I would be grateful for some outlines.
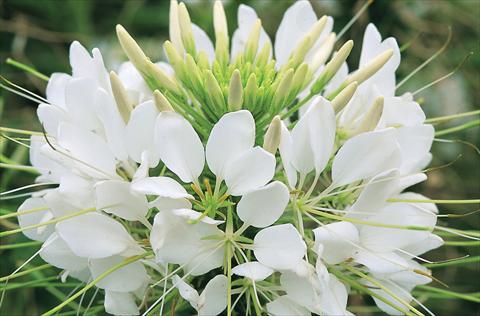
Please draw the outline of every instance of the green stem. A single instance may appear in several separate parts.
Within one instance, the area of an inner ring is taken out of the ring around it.
[[[424,285],[420,285],[416,287],[418,288],[416,289],[422,289],[428,292],[443,294],[448,297],[452,297],[474,302],[479,303],[480,303],[480,298],[470,295],[461,293],[457,293],[455,292],[437,288],[429,286]],[[424,293],[426,292],[421,292]]]
[[[0,250],[14,249],[27,247],[38,246],[42,244],[42,242],[38,241],[29,241],[31,242],[16,243],[14,244],[0,245]]]
[[[462,200],[438,200],[418,199],[405,199],[391,198],[386,201],[388,202],[393,202],[414,203],[426,203],[445,204],[476,204],[480,203],[480,199]]]
[[[33,75],[45,81],[49,81],[49,77],[41,73],[32,67],[17,61],[11,58],[7,58],[6,63]]]
[[[454,127],[446,129],[445,129],[435,132],[435,136],[441,136],[464,130],[478,126],[480,126],[480,119],[478,120],[474,120],[470,122]]]
[[[474,111],[473,111],[462,113],[451,115],[444,116],[427,119],[426,118],[425,123],[433,123],[451,120],[475,115],[480,114],[480,110],[476,110]]]
[[[40,266],[25,270],[25,271],[20,272],[6,276],[0,278],[0,282],[8,281],[8,280],[27,275],[35,271],[43,270],[48,268],[53,267],[49,264],[45,264]]]
[[[446,261],[448,262],[433,263],[423,264],[423,266],[433,269],[433,268],[450,266],[467,264],[472,263],[480,263],[480,256],[475,256],[466,258],[457,260]]]

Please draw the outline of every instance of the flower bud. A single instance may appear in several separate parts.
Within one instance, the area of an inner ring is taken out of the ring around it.
[[[325,67],[320,76],[317,80],[313,85],[311,89],[311,94],[317,94],[324,88],[337,72],[341,66],[345,61],[349,55],[353,47],[353,41],[349,40],[344,44]]]
[[[179,88],[172,78],[162,69],[157,65],[151,62],[149,62],[147,66],[146,72],[146,76],[151,79],[156,87],[162,87],[167,89],[175,93],[180,94],[181,92]]]
[[[290,57],[290,67],[296,67],[304,62],[306,56],[310,50],[315,44],[324,28],[326,24],[327,20],[327,16],[322,16],[310,29],[308,33],[302,38]]]
[[[259,19],[258,18],[252,28],[245,46],[245,52],[244,56],[246,61],[253,61],[256,55],[258,48],[260,34],[261,28],[261,20]]]
[[[205,86],[209,97],[214,105],[218,108],[226,111],[226,107],[224,97],[221,88],[212,72],[208,69],[205,74]]]
[[[221,64],[226,66],[228,62],[229,56],[229,46],[228,27],[224,9],[221,1],[217,0],[214,4],[213,11],[213,16],[215,36],[216,40],[215,47],[215,52],[216,58]]]
[[[178,10],[178,2],[175,0],[171,0],[170,6],[169,17],[170,22],[169,23],[169,30],[170,40],[171,42],[178,52],[182,53],[184,52],[184,48],[181,37],[181,32],[179,23]]]
[[[157,108],[160,112],[174,112],[174,110],[171,104],[167,99],[159,90],[155,90],[153,93],[154,99],[155,104]]]
[[[273,118],[265,134],[263,146],[263,150],[264,149],[274,155],[275,155],[280,143],[281,133],[281,120],[279,116],[278,115]]]
[[[129,59],[138,70],[143,73],[147,67],[151,60],[146,56],[142,50],[136,42],[125,29],[124,27],[117,23],[116,30],[117,36],[121,45],[123,50]]]
[[[356,81],[351,83],[342,90],[331,102],[333,108],[335,112],[335,113],[339,113],[350,101],[354,94],[358,86],[358,84]]]
[[[260,68],[262,68],[266,66],[269,60],[271,55],[271,51],[272,47],[271,48],[271,43],[267,41],[262,48],[257,56],[256,61],[256,65]]]
[[[275,90],[275,94],[273,102],[274,107],[278,108],[280,106],[284,103],[285,100],[288,96],[292,85],[294,72],[293,68],[289,68],[285,73],[281,79],[281,80],[278,86]]]
[[[169,63],[174,69],[177,75],[182,76],[183,70],[182,72],[182,67],[184,60],[175,47],[173,43],[169,41],[165,41],[164,45],[164,49],[166,53]]]
[[[293,77],[291,90],[295,95],[303,88],[304,84],[306,81],[309,69],[308,65],[306,63],[302,63],[296,70]]]
[[[257,93],[258,89],[256,76],[255,73],[251,73],[247,81],[246,88],[245,86],[244,93],[244,103],[246,107],[250,109],[251,108],[255,106],[255,101],[257,97]]]
[[[130,114],[134,107],[134,103],[130,99],[126,90],[117,74],[112,70],[110,73],[110,79],[112,90],[113,95],[119,112],[125,123],[129,122]]]
[[[374,130],[378,124],[382,114],[384,105],[384,98],[385,97],[381,96],[375,100],[373,104],[365,115],[357,129],[356,134],[358,134]]]
[[[331,33],[325,40],[321,45],[313,57],[312,60],[311,66],[313,71],[315,71],[322,65],[326,62],[328,58],[331,54],[334,47],[335,42],[336,38],[336,34],[335,33]]]
[[[230,111],[234,111],[238,110],[242,108],[243,100],[243,88],[239,69],[235,69],[231,77],[229,86],[228,105]]]
[[[388,49],[388,50],[380,54],[367,64],[362,67],[355,72],[350,75],[346,80],[346,84],[356,81],[360,84],[371,77],[385,65],[393,55],[393,49]]]
[[[183,2],[178,5],[178,17],[181,35],[182,42],[186,52],[194,56],[196,55],[195,43],[193,35],[192,26],[189,14],[187,8]]]

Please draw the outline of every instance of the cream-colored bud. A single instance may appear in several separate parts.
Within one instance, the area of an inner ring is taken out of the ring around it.
[[[254,24],[252,28],[245,46],[245,52],[244,56],[246,61],[253,61],[257,53],[260,35],[262,23],[261,25],[261,19],[257,19]]]
[[[289,94],[291,89],[294,73],[294,72],[293,68],[289,68],[285,73],[281,79],[280,83],[276,89],[274,98],[273,103],[274,106],[278,108],[285,100]]]
[[[175,93],[180,94],[180,90],[173,78],[172,78],[162,69],[157,65],[151,62],[147,65],[146,73],[148,77],[152,79],[156,87],[157,86],[162,87],[167,89]]]
[[[313,85],[311,91],[314,94],[318,94],[333,77],[337,72],[341,66],[345,61],[349,55],[353,47],[353,42],[354,41],[350,40],[345,43],[327,64],[322,72],[321,76],[317,80]]]
[[[157,108],[160,112],[174,112],[174,110],[171,104],[168,100],[159,90],[155,90],[153,93],[154,99],[155,104]]]
[[[177,50],[179,52],[183,53],[184,49],[181,37],[181,32],[179,23],[178,10],[178,2],[175,0],[171,0],[170,4],[169,19],[169,30],[170,40],[173,45]]]
[[[388,49],[388,50],[380,54],[371,61],[350,75],[346,80],[346,84],[356,81],[360,84],[364,82],[364,81],[368,79],[380,70],[389,60],[393,54],[393,49]]]
[[[129,122],[130,117],[130,113],[131,113],[134,107],[134,103],[130,99],[126,90],[117,74],[113,70],[110,73],[110,81],[114,98],[119,112],[121,116],[125,123]]]
[[[302,89],[304,84],[306,81],[307,76],[309,68],[307,64],[306,63],[302,63],[297,69],[294,74],[292,82],[292,90],[296,92],[295,93]]]
[[[251,73],[247,81],[247,83],[244,90],[244,104],[246,108],[251,108],[255,106],[255,101],[257,97],[258,86],[257,85],[257,79],[255,73]]]
[[[242,108],[243,100],[243,89],[240,72],[237,68],[233,72],[231,77],[229,86],[228,105],[230,111],[236,111]]]
[[[383,112],[384,104],[384,98],[385,97],[381,96],[375,100],[373,104],[365,115],[360,124],[356,132],[356,134],[358,134],[374,130],[378,124],[379,121]]]
[[[320,35],[324,29],[327,21],[327,16],[324,15],[312,26],[308,33],[312,38],[313,39],[312,46],[317,41]]]
[[[352,82],[341,91],[331,102],[333,108],[336,114],[337,113],[338,113],[349,103],[353,96],[358,86],[358,82]]]
[[[227,43],[228,41],[228,28],[227,21],[223,5],[221,1],[217,0],[214,4],[213,11],[213,17],[215,36],[217,37],[222,36]]]
[[[333,50],[336,38],[336,34],[335,33],[331,33],[324,41],[321,45],[320,47],[314,55],[312,59],[311,68],[315,71],[322,65],[326,62],[328,58],[331,54]]]
[[[178,17],[181,35],[182,42],[186,52],[194,56],[196,55],[195,44],[190,17],[187,8],[183,2],[178,5]]]
[[[226,107],[224,97],[221,88],[211,70],[207,70],[205,74],[205,86],[207,90],[208,94],[210,98],[217,108],[222,109],[220,110],[226,111]]]
[[[136,42],[125,29],[124,27],[117,23],[116,30],[117,36],[121,45],[123,50],[129,59],[140,72],[144,72],[147,66],[150,61],[148,57],[144,53],[140,47]]]
[[[261,68],[265,67],[267,64],[269,60],[271,55],[271,51],[272,47],[271,48],[271,43],[267,41],[261,49],[256,59],[256,65]]]
[[[275,155],[276,152],[279,146],[281,138],[281,121],[280,116],[276,115],[273,119],[270,124],[265,134],[263,146],[263,150],[264,149],[274,155]]]
[[[175,47],[172,42],[168,41],[165,41],[164,45],[164,49],[166,53],[169,63],[174,69],[176,72],[180,72],[181,68],[182,65],[184,60]]]

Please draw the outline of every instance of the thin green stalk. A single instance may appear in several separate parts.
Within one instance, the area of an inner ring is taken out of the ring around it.
[[[478,126],[480,126],[480,119],[478,120],[474,120],[464,124],[454,127],[446,129],[445,129],[435,132],[435,136],[441,136],[464,130]]]
[[[52,267],[50,264],[45,264],[43,265],[42,265],[29,269],[13,274],[6,276],[0,278],[0,282],[4,282],[9,280],[12,279],[26,275],[27,275],[35,271],[38,271],[46,269]]]
[[[16,243],[14,244],[0,245],[0,250],[15,249],[19,248],[32,247],[38,246],[42,244],[42,242],[38,241],[29,241],[31,242]]]
[[[420,285],[415,288],[417,289],[421,289],[426,291],[445,295],[444,298],[446,297],[450,297],[457,298],[461,299],[478,303],[480,303],[480,297],[476,297],[468,294],[460,293],[455,292],[437,288],[429,286],[424,285]],[[421,292],[424,293],[426,292]]]
[[[79,291],[63,302],[47,312],[42,314],[42,316],[48,316],[52,315],[58,311],[59,311],[65,306],[76,299],[91,288],[95,286],[96,284],[109,275],[125,266],[144,258],[150,254],[147,252],[143,254],[131,257],[109,269],[100,275],[95,279],[86,285],[83,289]]]
[[[391,198],[387,200],[387,202],[391,202],[412,203],[426,203],[445,204],[478,204],[480,203],[480,199],[460,200],[438,200],[418,199],[405,199]]]
[[[451,115],[444,116],[427,119],[426,118],[425,123],[429,123],[428,124],[446,121],[475,115],[480,114],[480,110],[477,110],[473,111],[462,113]]]
[[[11,58],[7,58],[6,63],[24,71],[33,75],[36,77],[41,79],[45,81],[49,81],[49,77],[41,73],[32,67],[17,61]]]
[[[423,266],[431,269],[441,267],[451,266],[458,265],[462,265],[466,264],[475,263],[480,264],[480,256],[472,256],[474,257],[469,257],[462,259],[447,261],[448,262],[431,263],[423,264]]]
[[[38,175],[39,174],[40,174],[37,169],[31,166],[19,165],[8,164],[4,163],[0,163],[0,168],[7,169],[9,169],[23,171]]]

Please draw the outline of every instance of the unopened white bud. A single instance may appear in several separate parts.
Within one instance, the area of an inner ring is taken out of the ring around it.
[[[240,72],[237,68],[232,74],[230,81],[229,89],[228,102],[228,106],[230,111],[235,111],[241,109],[243,102],[243,88],[241,79]]]
[[[388,49],[388,50],[380,54],[371,61],[350,75],[346,80],[346,84],[356,81],[360,84],[364,82],[364,81],[368,79],[381,69],[389,60],[393,54],[393,49]]]
[[[260,34],[261,28],[261,20],[257,19],[254,24],[252,28],[245,46],[245,60],[249,61],[253,61],[256,55],[258,48]]]
[[[196,55],[195,44],[190,17],[187,8],[183,2],[178,5],[178,19],[179,23],[182,42],[186,52],[194,56]]]
[[[338,113],[349,103],[353,96],[358,86],[358,82],[352,82],[341,91],[331,102],[333,108],[336,114],[337,113]]]
[[[181,31],[179,23],[178,8],[178,2],[175,0],[171,0],[170,4],[169,19],[169,30],[170,40],[174,47],[176,48],[178,52],[182,53],[184,52],[184,48],[181,37]]]
[[[279,116],[278,115],[273,118],[265,134],[263,146],[263,150],[264,149],[274,155],[275,155],[276,152],[279,146],[281,138],[281,120]]]
[[[173,79],[162,69],[157,65],[151,62],[148,63],[146,71],[148,78],[151,78],[156,86],[159,86],[167,89],[173,92],[178,94],[180,93],[180,89],[179,88]]]
[[[154,99],[155,104],[157,108],[160,112],[174,112],[174,110],[172,106],[168,100],[159,90],[155,90],[153,93]]]
[[[358,134],[374,130],[378,124],[379,121],[383,112],[384,104],[384,98],[385,97],[381,96],[375,100],[373,104],[365,115],[360,124],[356,132],[356,134]]]
[[[117,74],[113,70],[110,73],[110,81],[114,98],[119,112],[121,116],[126,124],[130,118],[130,114],[135,106],[128,96],[128,94],[121,81]]]
[[[213,15],[214,29],[216,37],[223,36],[224,40],[228,42],[228,28],[227,21],[223,5],[221,1],[217,0],[214,4],[213,11]]]
[[[311,65],[312,65],[313,72],[314,71],[315,71],[322,65],[326,62],[328,58],[331,54],[333,50],[336,38],[336,34],[335,33],[331,33],[324,41],[321,45],[320,47],[313,57]]]
[[[123,50],[129,59],[140,72],[144,72],[146,70],[147,66],[150,62],[149,58],[145,55],[141,48],[125,29],[124,27],[118,24],[116,27],[116,33]]]

